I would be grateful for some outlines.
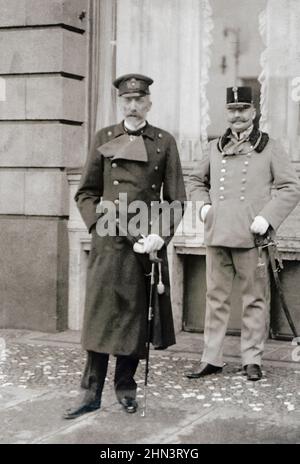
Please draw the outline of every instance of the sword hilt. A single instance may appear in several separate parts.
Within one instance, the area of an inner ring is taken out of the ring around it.
[[[156,251],[149,253],[149,258],[152,263],[161,263],[162,261],[162,259],[157,257],[157,251]]]

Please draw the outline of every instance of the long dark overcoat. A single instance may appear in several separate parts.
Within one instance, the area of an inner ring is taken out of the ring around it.
[[[104,201],[112,201],[116,206],[116,219],[118,223],[119,195],[127,193],[128,204],[136,200],[143,200],[149,209],[152,202],[162,200],[169,202],[178,200],[182,206],[186,198],[180,161],[175,140],[169,133],[148,124],[141,136],[146,156],[134,151],[128,153],[129,136],[125,133],[123,123],[102,129],[96,134],[86,163],[75,199],[87,228],[92,234],[91,250],[88,265],[84,322],[82,336],[83,349],[116,355],[128,355],[140,358],[145,357],[149,287],[149,279],[150,263],[147,257],[138,255],[133,251],[131,236],[99,236],[95,226],[102,213],[99,207]],[[154,299],[160,304],[155,306],[155,326],[160,329],[154,336],[153,343],[164,348],[175,343],[175,339],[171,305],[166,246],[159,253],[163,259],[162,272],[166,293]],[[171,216],[171,231],[161,231],[166,245],[171,239],[176,225]],[[119,146],[115,156],[110,147],[119,142],[127,146],[123,153]],[[157,232],[157,220],[154,225],[149,215],[148,233]]]

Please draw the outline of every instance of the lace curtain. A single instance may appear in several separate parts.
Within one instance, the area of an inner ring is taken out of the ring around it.
[[[259,78],[262,86],[261,91],[261,128],[269,132],[272,137],[280,139],[293,160],[300,161],[300,75],[300,0],[268,0],[266,8],[260,16],[260,31],[266,48],[261,57],[262,72]]]
[[[115,94],[111,87],[111,81],[115,76],[131,72],[136,72],[148,75],[154,79],[154,83],[151,87],[153,106],[149,115],[149,121],[168,130],[176,137],[183,161],[198,158],[201,154],[201,144],[207,140],[207,128],[209,124],[208,105],[205,88],[208,81],[208,74],[210,63],[210,51],[212,23],[210,1],[208,0],[94,0],[95,15],[92,20],[98,21],[98,36],[93,32],[96,43],[94,53],[95,70],[98,80],[94,77],[95,99],[97,96],[96,129],[115,122],[120,119],[120,115],[116,113]]]

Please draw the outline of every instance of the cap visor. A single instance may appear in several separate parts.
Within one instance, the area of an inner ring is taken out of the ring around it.
[[[239,108],[243,109],[244,108],[248,108],[252,106],[252,103],[246,102],[239,102],[235,103],[229,103],[226,105],[228,109],[229,108]]]
[[[142,92],[144,91],[141,91],[137,92],[129,92],[119,93],[119,96],[132,97],[136,97],[148,95],[150,93]]]

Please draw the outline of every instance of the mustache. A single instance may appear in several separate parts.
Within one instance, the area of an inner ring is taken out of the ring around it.
[[[232,123],[239,122],[245,122],[249,119],[238,118],[236,118],[231,121]]]

